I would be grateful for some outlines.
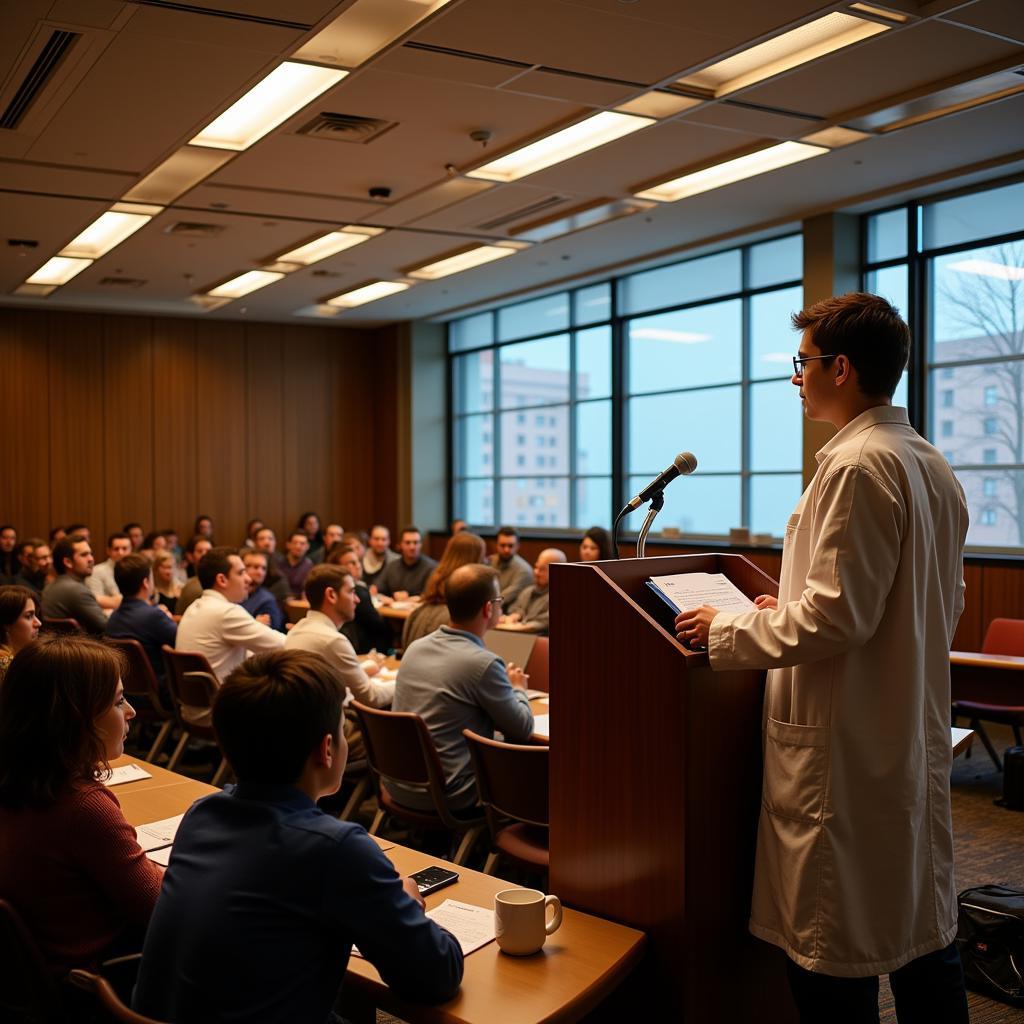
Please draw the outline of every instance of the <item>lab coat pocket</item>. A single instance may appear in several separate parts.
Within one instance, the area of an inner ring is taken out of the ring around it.
[[[763,804],[769,813],[793,820],[814,823],[821,822],[828,774],[828,727],[791,724],[768,718],[766,729],[764,764]]]

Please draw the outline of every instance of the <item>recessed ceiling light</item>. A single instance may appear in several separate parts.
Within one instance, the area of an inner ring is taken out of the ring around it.
[[[777,145],[675,178],[644,189],[635,193],[637,198],[649,199],[661,202],[672,202],[708,191],[813,157],[827,153],[828,149],[795,142],[784,142]]]
[[[56,256],[49,260],[24,282],[30,285],[50,285],[57,286],[65,284],[93,263],[93,259],[75,258]]]
[[[493,245],[480,245],[469,249],[422,265],[407,272],[409,277],[431,281],[455,274],[514,254],[523,246]]]
[[[763,42],[678,80],[678,84],[708,90],[717,98],[764,80],[875,35],[888,30],[889,26],[840,12],[833,12]]]
[[[822,146],[829,149],[841,148],[871,137],[869,133],[849,129],[842,126],[832,126],[802,137],[799,141],[803,143]]]
[[[900,24],[904,24],[910,20],[910,16],[905,13],[877,6],[873,4],[862,2],[850,3],[850,9],[856,11],[872,16]]]
[[[376,281],[330,298],[326,300],[328,305],[343,308],[350,308],[372,302],[389,296],[410,288],[410,283],[395,281]]]
[[[308,266],[366,241],[383,233],[385,229],[354,225],[350,225],[320,236],[296,248],[277,257],[273,264],[291,264],[301,266]]]
[[[233,299],[239,298],[275,282],[284,277],[282,273],[258,270],[246,272],[204,292],[209,296]]]
[[[278,66],[190,141],[189,145],[240,151],[245,150],[331,87],[346,77],[347,71],[291,61],[286,61]]]
[[[603,111],[467,172],[468,177],[503,182],[514,181],[603,145],[655,123],[654,119],[607,111]]]
[[[90,259],[100,258],[149,222],[156,213],[162,212],[162,206],[137,206],[126,203],[118,203],[99,217],[59,252],[59,256]]]
[[[122,197],[127,200],[168,205],[233,158],[233,153],[191,146],[183,146],[154,169]]]
[[[660,90],[653,90],[616,107],[617,112],[625,113],[660,119],[670,117],[687,109],[700,105],[704,101],[698,98]]]

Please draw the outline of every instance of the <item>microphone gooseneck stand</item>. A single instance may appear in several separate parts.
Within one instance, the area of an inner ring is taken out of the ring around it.
[[[647,536],[656,517],[664,505],[664,492],[659,490],[652,496],[647,514],[638,537],[636,553],[637,558],[645,558],[645,548]]]

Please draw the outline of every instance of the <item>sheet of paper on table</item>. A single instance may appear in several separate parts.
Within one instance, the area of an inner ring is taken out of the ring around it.
[[[744,612],[756,610],[753,602],[736,587],[723,573],[694,572],[664,576],[652,577],[650,581],[652,588],[678,612],[708,605],[724,612]]]
[[[546,715],[534,715],[534,734],[546,738],[550,738],[550,728],[549,724],[550,714]]]
[[[156,863],[166,867],[169,865],[169,860],[173,847],[167,846],[159,849],[147,852],[146,856],[151,860]]]
[[[113,768],[109,779],[103,780],[103,784],[109,787],[153,777],[138,765],[134,763]]]
[[[383,668],[373,677],[381,681],[391,681],[396,679],[398,673],[397,669]]]
[[[493,909],[480,907],[448,899],[425,914],[448,931],[459,941],[464,957],[494,940],[495,936]],[[352,948],[352,955],[365,959],[355,944]]]
[[[139,845],[145,851],[155,850],[172,844],[184,814],[139,826],[136,830]]]

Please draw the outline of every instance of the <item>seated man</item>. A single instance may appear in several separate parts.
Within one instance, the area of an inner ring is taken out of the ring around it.
[[[398,558],[397,553],[390,548],[391,537],[389,528],[382,524],[376,524],[371,527],[368,539],[369,548],[363,554],[363,580],[368,588],[376,587],[378,579],[385,569],[386,565]]]
[[[178,626],[175,649],[200,653],[206,657],[220,683],[252,652],[267,652],[282,648],[285,639],[284,635],[257,621],[239,605],[248,594],[248,576],[241,558],[234,548],[216,547],[209,550],[199,563],[197,574],[203,589],[200,597],[188,607]],[[200,724],[208,724],[208,713],[187,713],[185,717]]]
[[[326,556],[334,545],[341,542],[344,535],[343,527],[339,524],[331,523],[324,527],[322,534],[323,544],[314,551],[309,552],[310,559],[316,564],[321,564],[326,561]]]
[[[109,613],[120,605],[122,595],[117,586],[114,576],[114,569],[119,560],[132,551],[131,541],[127,534],[118,532],[110,535],[107,540],[107,560],[95,565],[92,573],[86,580],[86,584],[92,592],[101,608]]]
[[[46,584],[50,579],[53,573],[53,561],[51,548],[48,543],[40,538],[31,538],[26,542],[28,550],[26,564],[16,579],[17,584],[27,586],[40,596]]]
[[[183,819],[147,935],[133,1003],[136,1011],[163,1021],[258,1021],[265,1024],[331,1021],[353,942],[391,988],[419,1003],[443,1003],[457,994],[464,963],[458,941],[426,917],[414,883],[400,876],[360,825],[337,820],[317,809],[316,801],[338,791],[348,753],[340,725],[345,687],[330,661],[307,652],[289,651],[255,657],[234,671],[216,696],[213,724],[238,783],[196,802]]]
[[[44,588],[41,600],[42,619],[74,618],[86,632],[96,635],[103,634],[108,620],[85,582],[93,570],[94,560],[88,540],[81,534],[73,533],[61,539],[55,547],[53,556],[56,578]]]
[[[123,599],[120,605],[111,615],[106,627],[106,635],[113,638],[137,640],[142,646],[158,680],[164,681],[165,669],[162,645],[174,646],[178,627],[164,606],[151,604],[155,590],[150,559],[140,554],[129,554],[119,559],[114,567],[115,579]]]
[[[501,624],[515,625],[524,631],[546,636],[549,628],[549,565],[553,562],[566,562],[566,556],[560,549],[548,548],[540,553],[533,568],[534,582],[523,590],[508,609],[508,614],[501,617]]]
[[[519,539],[517,531],[511,526],[501,526],[496,537],[496,552],[489,557],[489,562],[498,572],[503,608],[508,609],[525,587],[533,583],[533,573],[528,562],[517,554]]]
[[[211,541],[203,536],[196,534],[191,537],[185,548],[185,556],[186,570],[189,577],[178,596],[175,608],[175,615],[182,616],[189,606],[201,596],[203,587],[198,577],[197,568],[200,561],[212,547]]]
[[[397,678],[393,710],[418,713],[424,720],[437,748],[445,776],[445,796],[453,812],[469,810],[476,804],[476,787],[469,752],[461,731],[466,728],[489,738],[498,728],[510,743],[527,741],[533,732],[533,717],[526,692],[528,678],[521,668],[510,665],[507,672],[503,660],[484,646],[483,635],[497,623],[501,608],[497,572],[490,566],[474,564],[456,568],[446,583],[446,602],[452,623],[412,643],[404,655]],[[425,794],[387,780],[386,787],[399,802],[416,809],[431,809],[432,803]]]
[[[248,597],[241,603],[243,608],[259,621],[280,632],[285,633],[285,619],[284,614],[277,600],[264,584],[268,573],[268,559],[264,552],[246,548],[241,551],[244,565],[250,580]]]
[[[387,563],[380,575],[376,579],[376,586],[379,594],[398,600],[402,600],[421,594],[431,573],[437,564],[435,560],[422,554],[422,535],[416,526],[408,526],[402,531],[400,543],[401,554]]]
[[[371,678],[379,672],[380,666],[377,660],[369,659],[360,664],[350,640],[339,631],[344,624],[353,620],[359,600],[352,575],[340,566],[329,564],[316,566],[307,577],[305,594],[311,609],[290,631],[285,642],[285,649],[311,651],[328,659],[337,669],[351,696],[362,703],[375,707],[389,707],[392,701],[396,684],[392,681],[378,681]],[[362,758],[364,754],[361,735],[355,722],[345,716],[345,734],[353,759]]]
[[[313,567],[314,563],[307,555],[310,545],[308,535],[303,530],[294,530],[289,536],[286,546],[286,553],[284,558],[279,560],[277,564],[277,571],[286,579],[288,586],[289,596],[297,598],[302,596],[306,578]]]

